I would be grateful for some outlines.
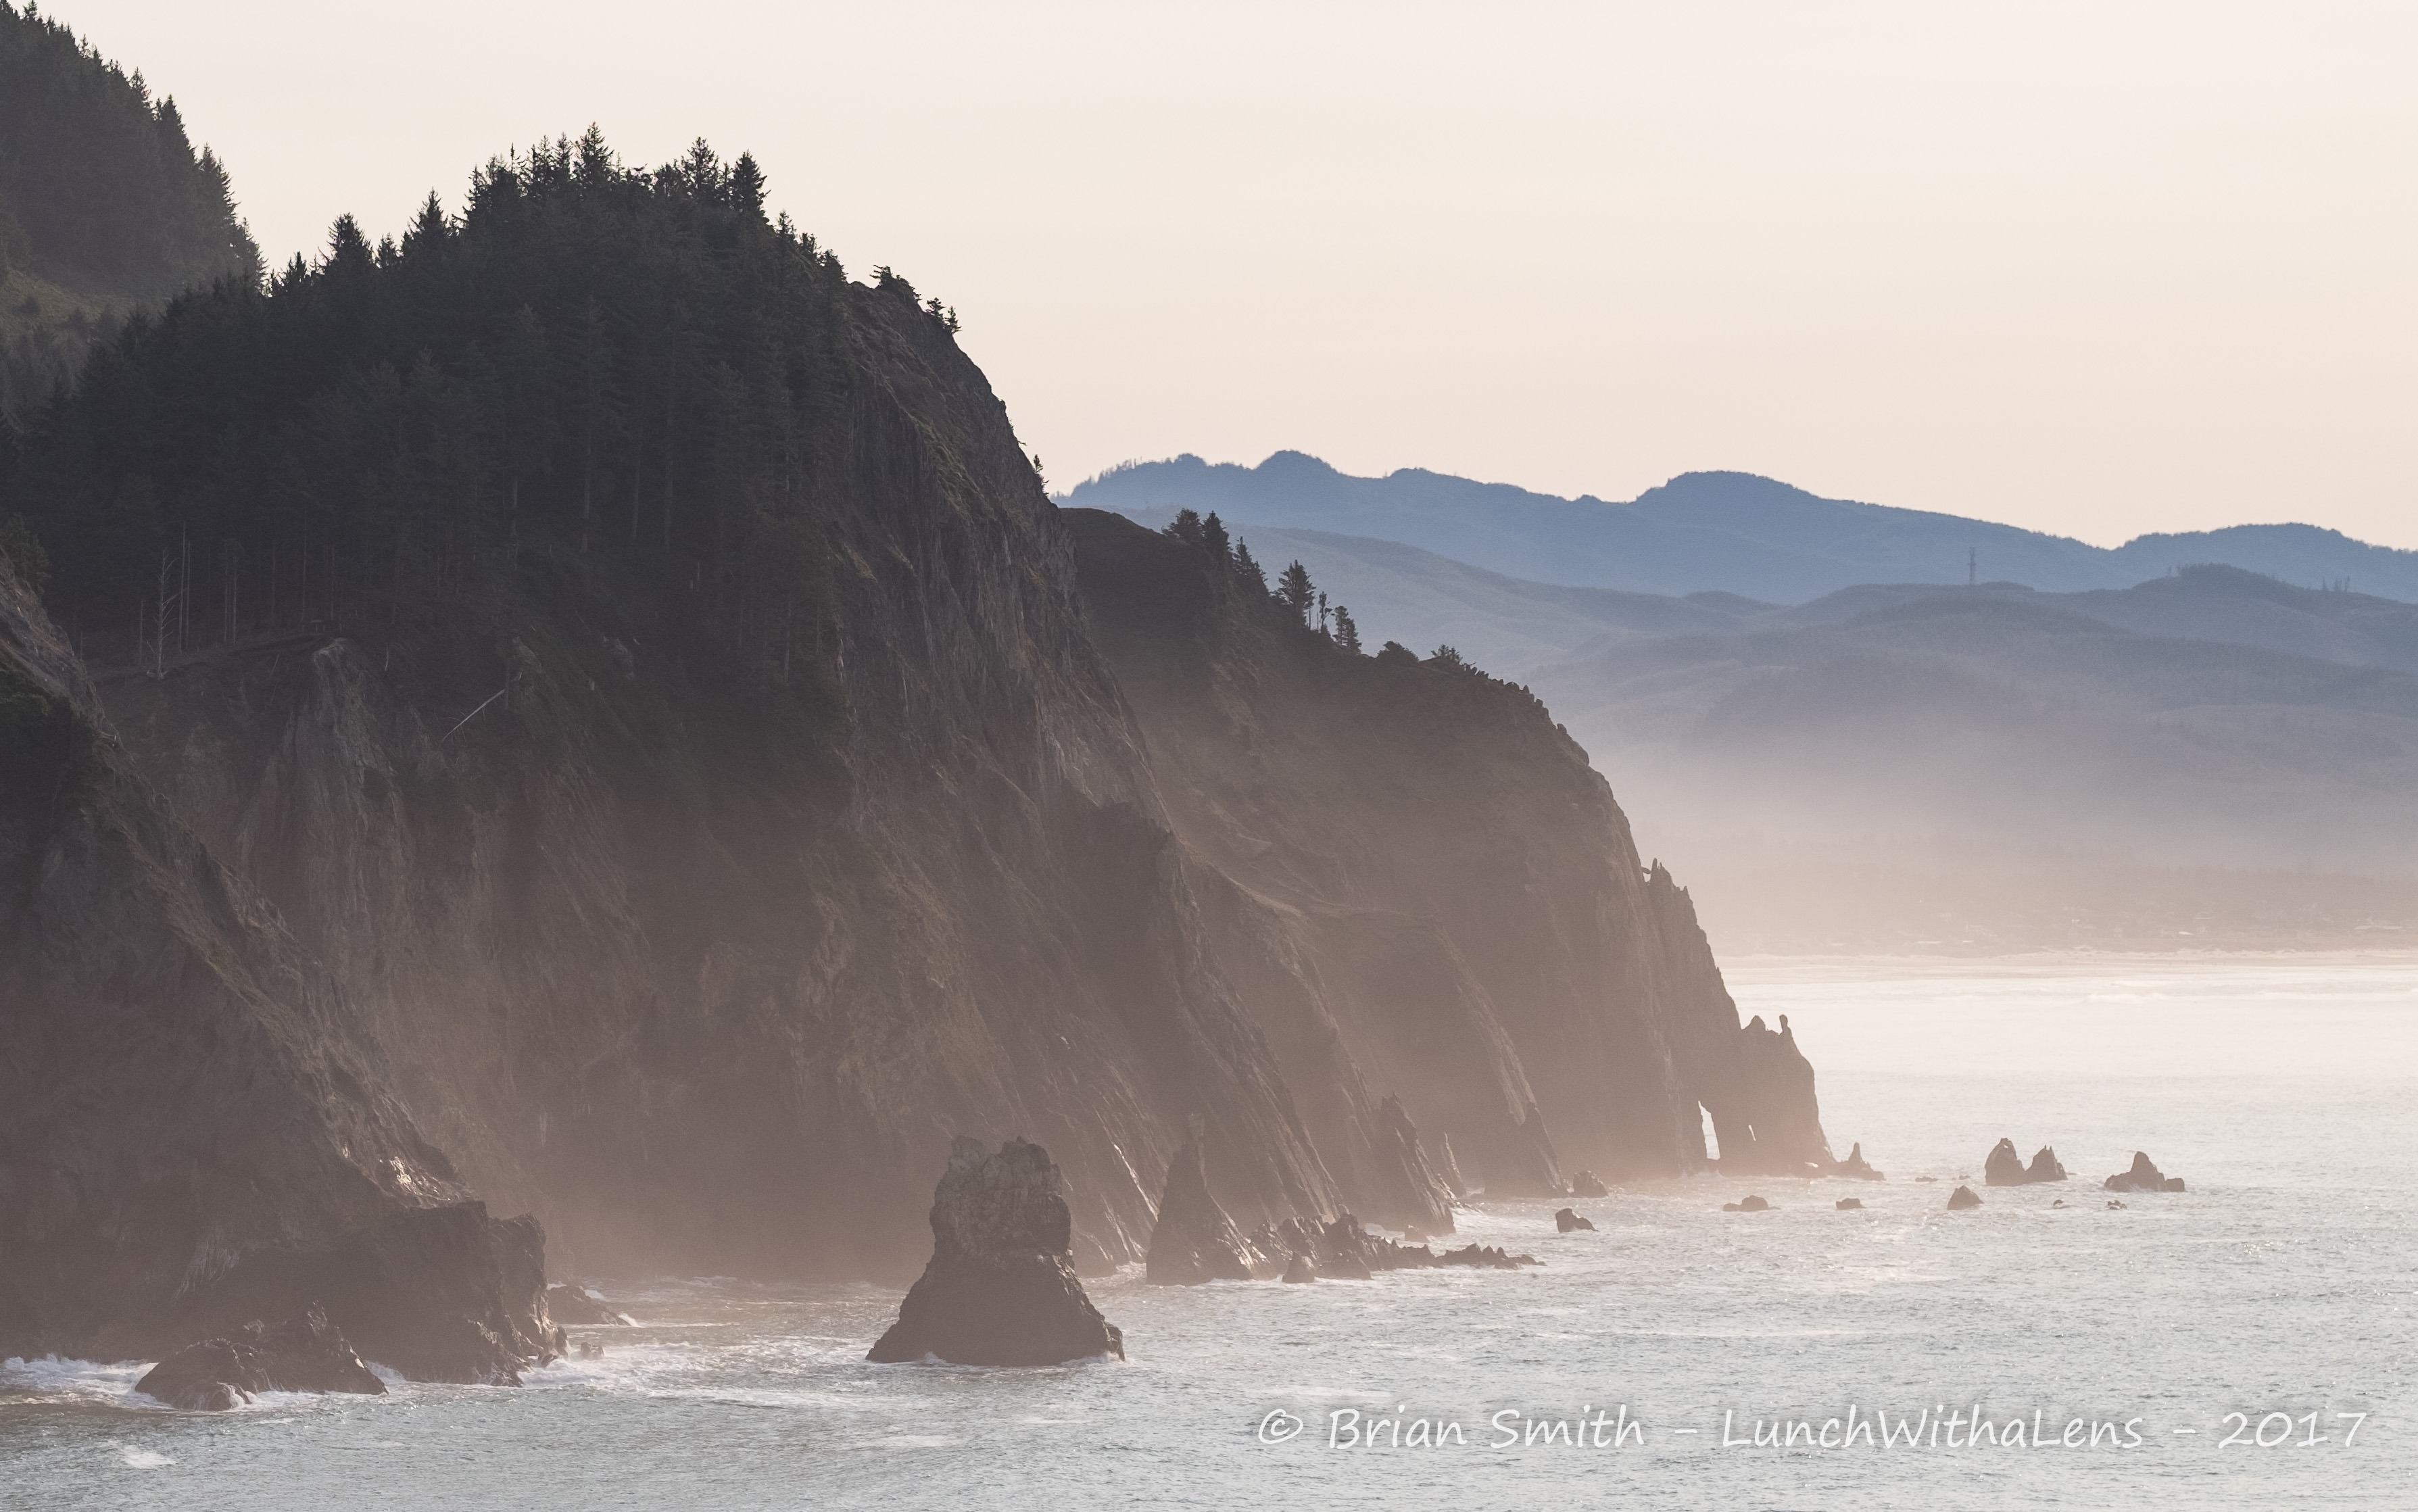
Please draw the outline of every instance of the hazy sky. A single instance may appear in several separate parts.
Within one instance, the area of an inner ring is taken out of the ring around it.
[[[432,186],[457,208],[469,169],[491,153],[595,121],[630,158],[657,161],[699,134],[766,165],[773,199],[862,274],[885,262],[959,309],[965,335],[1058,488],[1119,460],[1189,451],[1243,462],[1292,446],[1364,473],[1410,465],[1617,499],[1688,468],[1748,468],[1833,495],[1980,515],[2113,542],[2140,531],[2295,517],[2418,548],[2418,5],[2049,3],[1535,5],[1101,4],[422,3],[381,8],[289,0],[62,0],[46,8],[176,97],[193,131],[229,160],[241,206],[272,260],[318,245],[339,211],[391,231]]]

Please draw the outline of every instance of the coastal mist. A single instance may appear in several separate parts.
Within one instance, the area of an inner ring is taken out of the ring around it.
[[[866,1365],[864,1349],[896,1311],[895,1290],[637,1277],[608,1289],[636,1323],[572,1328],[574,1357],[530,1373],[521,1391],[392,1383],[393,1399],[283,1397],[207,1418],[130,1400],[130,1368],[20,1362],[0,1378],[0,1434],[14,1505],[322,1507],[365,1485],[427,1508],[889,1504],[1206,1505],[1297,1499],[1374,1507],[1449,1495],[1488,1506],[1615,1497],[1625,1504],[2206,1506],[2217,1499],[2352,1508],[2398,1506],[2418,1465],[2408,1428],[2417,1334],[2407,1264],[2418,1226],[2400,1198],[2399,1151],[2418,1137],[2418,965],[2405,959],[2142,957],[1944,965],[1762,961],[1732,973],[1744,1007],[1791,1016],[1824,1064],[1826,1113],[1853,1121],[1888,1157],[1886,1183],[1693,1177],[1641,1183],[1575,1205],[1596,1229],[1558,1235],[1547,1201],[1492,1204],[1458,1214],[1461,1234],[1535,1252],[1546,1264],[1507,1275],[1425,1270],[1307,1286],[1148,1287],[1135,1266],[1089,1286],[1125,1336],[1126,1363],[1024,1369]],[[1984,1191],[1982,1209],[1951,1214],[1943,1201],[2001,1136],[2055,1145],[2072,1181]],[[2190,1184],[2184,1194],[2111,1198],[2100,1184],[2142,1145]],[[1850,1418],[1867,1427],[1848,1446],[1755,1447],[1753,1436]],[[1951,1448],[1929,1422],[1978,1412],[1996,1438],[2020,1422],[2022,1442]],[[1352,1443],[1385,1420],[1460,1426],[1441,1445]],[[2122,1446],[2058,1442],[2074,1421],[2133,1427]],[[1923,1441],[1869,1445],[1874,1416]],[[1751,1191],[1772,1212],[1720,1211]]]
[[[1538,410],[1517,385],[1547,368],[1698,395],[1743,456],[1757,383],[1827,435],[1817,399],[1927,435],[1828,364],[1815,387],[1728,348],[1674,366],[1632,342],[1673,288],[1615,271],[1633,237],[1587,238],[1588,288],[1478,246],[1426,189],[1479,164],[1492,232],[1549,242],[1581,206],[1538,154],[1419,149],[1414,174],[1335,173],[1398,135],[1380,92],[1468,104],[1387,52],[1428,23],[1406,12],[1353,43],[1352,89],[1253,77],[1315,54],[1316,17],[1215,19],[1238,53],[1167,45],[1188,12],[838,17],[708,2],[686,27],[574,26],[507,0],[453,58],[382,103],[368,9],[329,11],[308,58],[253,86],[262,30],[80,0],[148,75],[43,8],[0,0],[0,1509],[685,1508],[2409,1506],[2418,1480],[2409,1166],[2418,1117],[2418,556],[2311,522],[2208,527],[2114,542],[1830,493],[1675,453],[1672,427],[1599,393],[1541,432],[1667,481],[1571,496],[1367,459],[1328,407],[1375,402],[1441,448]],[[1232,215],[1140,126],[1202,64],[1248,106],[1184,114],[1185,151],[1275,143],[1317,186]],[[1137,250],[1175,215],[1262,313],[1317,299],[1231,384],[1199,342],[1217,290]],[[1713,339],[1748,341],[1745,258],[1825,294],[1796,215],[1685,259],[1724,285]],[[1079,429],[1255,447],[1262,462],[1065,454],[1052,373],[1118,389]],[[202,144],[240,104],[344,166],[290,182]],[[1695,235],[1755,198],[1685,174],[1687,213],[1621,217],[1642,236]],[[1892,288],[2006,289],[1949,261],[1928,197],[1890,189],[1924,224],[1890,246],[1954,275]],[[1103,314],[1197,386],[1169,389],[1080,339]],[[951,176],[1046,119],[1057,138],[971,192]],[[1295,255],[1331,210],[1368,261],[1340,274]],[[1458,80],[1512,23],[1472,13],[1443,57]],[[1990,357],[2042,395],[2089,394],[2096,377]],[[1705,135],[1676,116],[1604,149],[1658,153]],[[1456,359],[1467,325],[1550,353]],[[1158,38],[1140,72],[1100,67],[1120,29]],[[1573,55],[1519,23],[1520,69]],[[1384,350],[1331,337],[1339,317],[1385,321]],[[1578,141],[1547,94],[1508,114]],[[341,76],[342,122],[294,103]],[[1890,122],[1930,161],[1959,135]],[[1386,281],[1399,249],[1449,290]],[[1589,100],[1644,98],[1589,63]],[[1143,241],[1083,236],[1083,204]]]

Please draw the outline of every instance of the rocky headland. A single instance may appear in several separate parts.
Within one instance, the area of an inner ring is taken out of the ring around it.
[[[1456,1194],[1548,1197],[1712,1166],[1735,1172],[1831,1169],[1809,1065],[1787,1025],[1741,1024],[1684,888],[1640,856],[1608,786],[1535,697],[1446,655],[1357,651],[1272,595],[1237,549],[1053,506],[1004,409],[940,314],[894,274],[857,283],[709,155],[633,178],[594,138],[482,171],[466,217],[423,219],[386,255],[344,223],[326,259],[257,289],[202,290],[124,335],[48,423],[1,458],[9,501],[47,552],[49,609],[14,576],[0,593],[0,865],[21,880],[0,903],[0,1350],[153,1358],[316,1305],[365,1360],[432,1379],[505,1382],[562,1348],[544,1272],[908,1277],[930,1256],[921,1319],[954,1294],[921,1197],[961,1130],[1023,1130],[1050,1152],[1064,1232],[1046,1269],[1096,1275],[1152,1255],[1166,1208],[1151,1186],[1198,1125],[1163,1268],[1206,1275],[1521,1263],[1498,1249],[1393,1244],[1360,1224],[1449,1234]]]

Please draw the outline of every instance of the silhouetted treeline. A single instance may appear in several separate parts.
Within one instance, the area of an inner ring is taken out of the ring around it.
[[[226,277],[256,282],[261,268],[258,252],[235,210],[225,172],[207,147],[196,154],[173,99],[153,99],[143,79],[102,58],[61,23],[0,0],[0,420],[17,421],[74,374],[93,341],[108,338],[125,309],[165,299],[187,287]],[[12,270],[50,286],[35,289]]]
[[[400,241],[370,245],[347,217],[316,267],[297,259],[257,289],[234,281],[186,296],[99,351],[73,396],[46,412],[23,444],[9,487],[53,559],[52,608],[93,655],[157,660],[202,645],[305,629],[395,642],[484,623],[538,583],[610,593],[634,576],[677,594],[681,634],[704,634],[776,676],[813,632],[827,539],[814,496],[815,465],[847,432],[840,264],[763,214],[763,178],[750,157],[727,166],[701,141],[681,161],[650,172],[623,167],[594,130],[481,170],[458,222],[432,196]],[[912,302],[904,280],[886,278],[885,293]]]
[[[1164,533],[1193,547],[1209,560],[1214,581],[1249,589],[1249,600],[1272,604],[1285,616],[1332,640],[1354,655],[1363,651],[1358,630],[1348,610],[1316,589],[1307,570],[1298,559],[1286,566],[1272,588],[1263,568],[1252,557],[1247,542],[1233,540],[1215,511],[1204,518],[1189,508],[1181,510]]]

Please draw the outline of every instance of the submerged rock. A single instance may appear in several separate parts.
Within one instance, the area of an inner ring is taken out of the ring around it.
[[[1845,1198],[1837,1200],[1834,1205],[1837,1210],[1844,1211],[1859,1210],[1863,1209],[1864,1205],[1860,1199],[1853,1198]]]
[[[1247,1280],[1254,1275],[1253,1256],[1232,1221],[1208,1190],[1201,1147],[1196,1139],[1180,1146],[1171,1163],[1148,1251],[1146,1280],[1158,1285],[1195,1285],[1217,1279]]]
[[[2043,1146],[2027,1168],[2010,1138],[2002,1138],[1991,1151],[1984,1163],[1985,1185],[2007,1186],[2065,1181],[2069,1174],[2058,1160],[2052,1147]]]
[[[175,1352],[160,1362],[136,1383],[135,1390],[174,1407],[198,1411],[226,1410],[249,1401],[265,1390],[385,1395],[386,1387],[315,1304],[301,1314],[272,1326],[254,1320],[230,1336],[204,1340]]]
[[[1581,1169],[1570,1180],[1570,1195],[1581,1198],[1603,1198],[1609,1195],[1604,1184],[1590,1170]]]
[[[2132,1165],[2127,1170],[2109,1177],[2103,1183],[2104,1189],[2114,1191],[2182,1192],[2186,1189],[2182,1178],[2165,1176],[2145,1153],[2136,1151]]]
[[[1595,1226],[1587,1218],[1578,1215],[1570,1208],[1563,1208],[1554,1214],[1557,1231],[1566,1233],[1577,1230],[1594,1231]]]
[[[1982,1205],[1982,1199],[1968,1185],[1959,1184],[1948,1199],[1947,1207],[1949,1211],[1969,1210]]]
[[[901,1363],[932,1357],[956,1364],[994,1366],[1051,1365],[1107,1355],[1124,1358],[1122,1333],[1093,1306],[1072,1266],[1071,1222],[1058,1168],[1042,1147],[1015,1138],[993,1155],[980,1141],[960,1136],[953,1141],[949,1167],[938,1184],[930,1215],[935,1250],[924,1273],[902,1302],[897,1321],[875,1343],[866,1359],[878,1363]]]

